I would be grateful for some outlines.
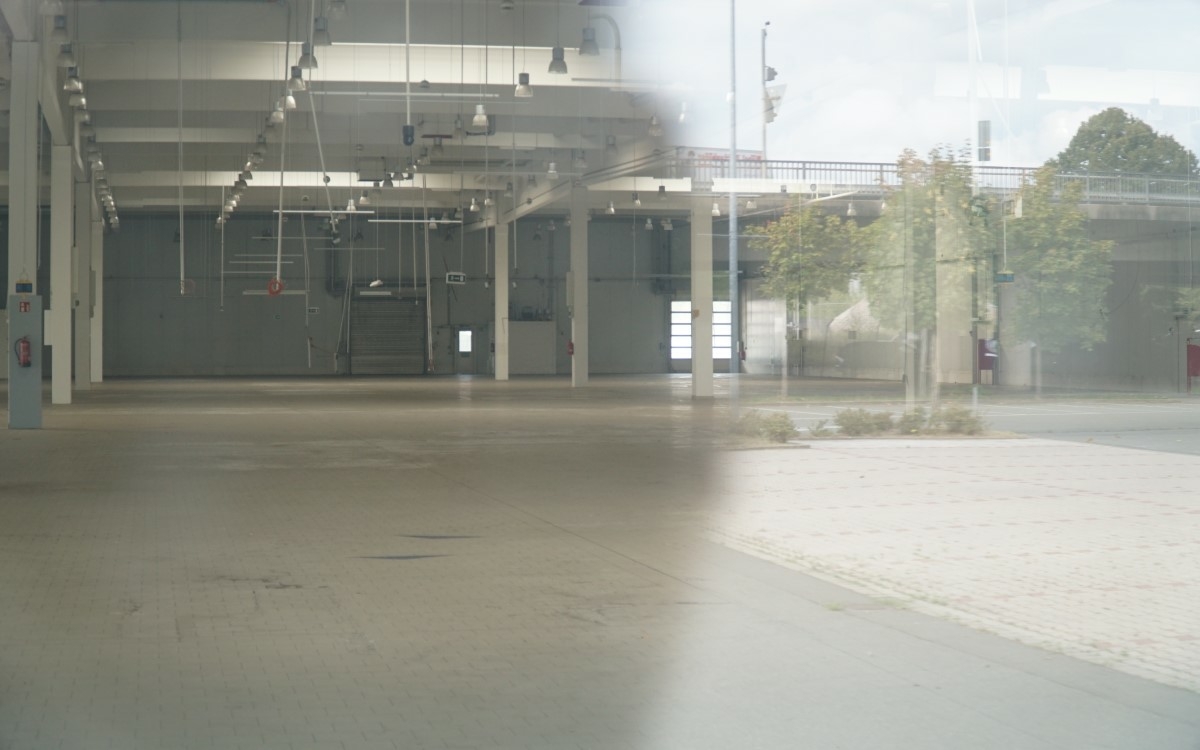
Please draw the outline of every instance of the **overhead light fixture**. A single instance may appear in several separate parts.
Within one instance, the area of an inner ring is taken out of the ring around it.
[[[68,98],[68,106],[79,109],[86,108],[87,104],[86,97],[81,93],[71,93]]]
[[[634,192],[632,196],[632,200],[635,207],[641,207],[642,203],[638,192]]]
[[[87,138],[95,136],[95,129],[89,122],[82,122],[79,127],[79,134],[81,138]]]
[[[564,75],[568,73],[568,68],[565,62],[565,51],[563,47],[559,46],[552,47],[552,58],[547,71],[552,74]]]
[[[356,208],[355,203],[353,197],[349,198],[346,206],[345,211],[350,212],[355,212]]]
[[[314,19],[314,28],[312,40],[313,47],[320,46],[330,46],[332,42],[328,27],[328,22],[325,17],[319,16]]]
[[[744,207],[748,210],[756,210],[757,206],[756,201],[752,198],[748,198]]]
[[[657,190],[660,201],[666,199],[666,195],[667,193],[665,185],[660,185]]]
[[[55,15],[53,21],[53,27],[49,37],[51,42],[60,43],[64,43],[68,41],[69,37],[67,30],[67,19],[66,15]]]
[[[62,90],[69,93],[82,93],[83,89],[83,85],[81,81],[78,77],[78,72],[76,67],[68,67]]]
[[[367,206],[371,205],[371,200],[369,194],[367,190],[363,190],[361,196],[358,201],[358,206]]]
[[[588,168],[585,151],[581,149],[574,153],[573,165],[574,169],[582,171]]]
[[[269,116],[268,120],[271,125],[279,124],[285,122],[285,114],[283,108],[282,103],[277,103],[275,108]]]
[[[526,182],[526,189],[532,189],[537,187],[537,181],[535,175],[531,174],[528,178]]]
[[[853,217],[857,216],[857,211],[854,202],[850,201],[846,213],[847,217]]]
[[[711,211],[713,217],[717,217],[721,216],[721,213],[719,205],[717,202],[714,202],[712,208],[712,213]]]
[[[291,92],[304,91],[308,88],[302,76],[302,69],[298,64],[291,67],[291,75],[287,82],[287,90]]]
[[[550,161],[548,165],[547,173],[547,177],[551,180],[557,180],[559,175],[554,161]]]
[[[391,188],[395,186],[393,179],[393,174],[389,172],[385,173],[385,178],[383,182],[383,187],[387,188]]]
[[[649,121],[648,134],[651,137],[657,138],[662,137],[664,132],[657,114],[653,114]]]
[[[515,89],[514,96],[518,98],[531,98],[534,94],[531,86],[529,73],[523,72],[518,75],[518,83]]]
[[[477,104],[475,108],[475,113],[472,120],[472,126],[476,128],[487,128],[489,125],[488,118],[484,104]]]
[[[607,215],[615,215],[616,211],[615,205],[613,201],[609,201],[606,211]]]
[[[297,64],[299,68],[309,70],[318,68],[318,63],[312,49],[312,45],[308,42],[303,42],[301,46],[302,52]]]
[[[668,232],[673,231],[673,223],[670,217],[662,220],[661,224],[663,229]]]
[[[428,228],[431,230],[438,230],[438,222],[436,216],[430,216],[428,224]]]
[[[369,283],[369,288],[377,288],[381,287],[385,284],[382,279],[376,278]]]
[[[586,26],[582,32],[582,38],[579,50],[580,56],[599,56],[599,48],[596,39],[595,31],[594,27]]]
[[[647,217],[644,229],[647,231],[653,231],[653,223],[651,219]]]
[[[485,193],[485,198],[483,203],[484,207],[491,207],[494,203],[493,199],[491,198],[490,193]]]
[[[346,0],[331,0],[331,1],[326,9],[326,17],[333,19],[340,19],[345,17],[347,12],[347,5]]]
[[[294,96],[290,93],[286,93],[279,101],[279,106],[286,111],[291,111],[297,109],[297,104]]]
[[[464,135],[464,129],[461,117],[456,115],[454,123],[453,137],[461,139]]]
[[[476,199],[472,196],[468,210],[472,212],[478,212],[480,209]]]
[[[514,186],[512,181],[507,181],[505,189],[504,196],[509,198],[513,197],[514,191]]]
[[[56,57],[56,65],[60,68],[71,68],[77,66],[76,60],[73,53],[71,44],[67,43],[60,46],[60,51]]]
[[[434,144],[430,152],[431,156],[441,157],[445,155],[445,152],[443,144],[443,139],[440,137],[434,137]]]
[[[248,185],[247,181],[239,177],[234,183],[234,188],[244,190]]]

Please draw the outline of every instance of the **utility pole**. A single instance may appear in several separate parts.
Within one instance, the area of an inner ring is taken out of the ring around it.
[[[762,102],[762,129],[761,166],[760,175],[763,180],[767,178],[767,124],[774,120],[775,115],[767,86],[768,82],[774,79],[776,72],[773,68],[768,67],[766,63],[766,51],[767,31],[770,21],[766,21],[761,31],[761,62]]]

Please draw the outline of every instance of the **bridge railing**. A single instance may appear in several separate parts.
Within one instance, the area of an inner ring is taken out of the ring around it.
[[[803,190],[817,194],[855,192],[866,197],[883,194],[901,184],[899,169],[895,163],[874,163],[745,159],[737,162],[735,178],[746,180],[758,180],[801,185]],[[1074,183],[1081,185],[1083,202],[1088,203],[1174,204],[1200,204],[1200,180],[1151,174],[1096,173],[1092,174],[1060,174],[1055,177],[1060,189]],[[974,169],[975,184],[985,192],[1002,195],[1013,194],[1034,177],[1037,168],[982,165]],[[674,162],[672,174],[702,183],[730,177],[729,159],[680,157]]]

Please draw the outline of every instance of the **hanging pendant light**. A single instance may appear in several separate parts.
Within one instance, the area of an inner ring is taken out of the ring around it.
[[[297,104],[293,94],[287,93],[279,99],[278,107],[286,111],[291,111],[297,109]]]
[[[616,211],[615,205],[613,201],[609,201],[606,211],[607,215],[615,215]]]
[[[552,47],[552,58],[547,71],[552,74],[564,75],[568,73],[568,68],[565,62],[565,51],[563,47],[559,46]]]
[[[281,103],[277,103],[275,108],[269,116],[268,120],[271,125],[279,124],[285,122],[285,114]]]
[[[485,198],[483,204],[484,207],[489,207],[493,206],[494,202],[491,197],[490,193],[486,193]]]
[[[663,129],[660,121],[656,114],[653,114],[650,120],[648,130],[648,135],[651,137],[658,138],[663,136]]]
[[[369,194],[367,190],[363,190],[360,197],[358,201],[358,205],[359,207],[371,205],[371,200]]]
[[[53,27],[50,36],[50,41],[56,43],[64,43],[68,41],[69,37],[67,30],[67,17],[64,15],[55,15],[53,21]]]
[[[302,53],[297,63],[298,67],[309,70],[318,68],[318,63],[312,49],[312,45],[308,42],[303,42],[301,47]]]
[[[60,68],[71,68],[77,66],[76,60],[73,53],[71,44],[67,43],[60,46],[60,51],[56,57],[56,65]]]
[[[87,103],[86,97],[81,93],[72,93],[68,98],[68,105],[79,110],[87,107]]]
[[[559,176],[556,166],[556,162],[552,161],[548,164],[547,176],[549,180],[557,180]]]
[[[530,82],[530,75],[526,72],[521,72],[518,77],[518,83],[515,90],[514,96],[518,98],[530,98],[534,95]]]
[[[645,224],[644,229],[647,231],[653,231],[653,224],[652,220],[648,217]]]
[[[468,210],[471,212],[479,212],[480,208],[475,198],[472,196]]]
[[[345,210],[348,212],[352,212],[356,211],[355,203],[353,197],[348,199],[347,205]]]
[[[78,77],[78,72],[76,67],[68,67],[66,77],[63,86],[63,91],[70,93],[82,93],[83,89],[83,85],[81,81]]]
[[[599,56],[599,48],[596,39],[595,28],[589,25],[583,28],[581,44],[579,48],[579,54],[582,56]]]
[[[717,202],[714,202],[712,208],[712,213],[711,211],[713,217],[717,217],[721,216],[721,213],[719,205]]]
[[[305,91],[307,86],[302,76],[302,69],[298,64],[291,67],[291,75],[287,83],[287,90],[292,92]]]
[[[434,138],[434,144],[430,152],[431,156],[440,157],[444,156],[445,152],[443,144],[443,140],[440,136]]]
[[[641,207],[642,203],[638,192],[634,192],[632,195],[632,200],[635,207]]]
[[[320,46],[330,46],[332,42],[328,27],[328,20],[324,17],[319,16],[314,19],[314,30],[312,40],[313,47]]]
[[[489,124],[488,118],[484,104],[477,104],[475,108],[475,113],[472,122],[472,126],[476,128],[487,128]]]

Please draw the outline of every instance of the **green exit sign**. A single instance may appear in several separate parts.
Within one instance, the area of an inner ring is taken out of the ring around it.
[[[1011,283],[1015,281],[1015,274],[1012,272],[997,272],[994,276],[995,283]]]

